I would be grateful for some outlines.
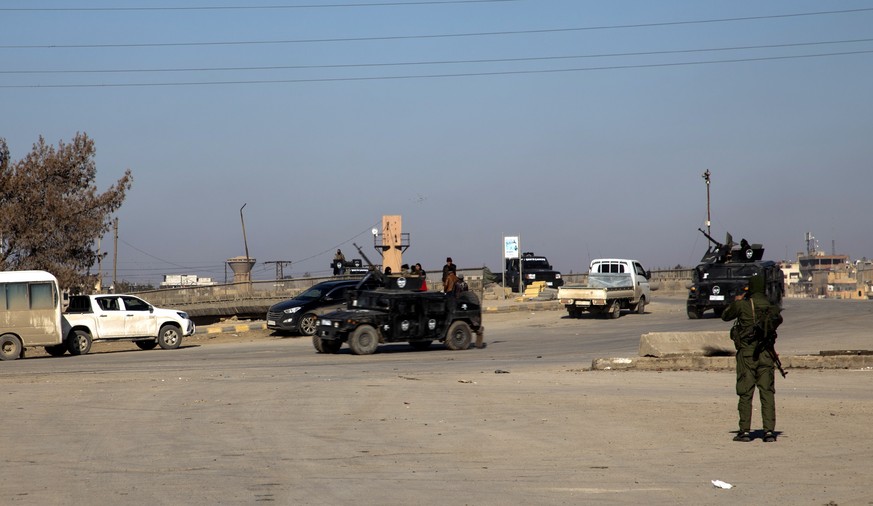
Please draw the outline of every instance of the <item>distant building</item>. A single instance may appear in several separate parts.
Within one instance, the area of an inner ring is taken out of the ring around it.
[[[209,286],[217,284],[210,277],[199,277],[198,275],[190,274],[170,274],[163,276],[163,280],[160,284],[160,288],[175,288],[184,287],[205,286]]]

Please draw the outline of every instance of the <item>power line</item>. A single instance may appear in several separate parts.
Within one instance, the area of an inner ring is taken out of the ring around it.
[[[23,45],[0,45],[0,49],[89,49],[112,48],[181,47],[249,45],[284,44],[354,42],[449,38],[519,35],[621,29],[643,28],[700,24],[733,22],[813,16],[855,13],[873,11],[873,8],[855,9],[772,15],[662,22],[563,28],[461,33],[362,37],[246,41],[177,42],[163,43],[120,43],[98,44],[45,44]]]
[[[488,59],[451,60],[442,60],[407,62],[370,63],[348,64],[292,65],[255,66],[251,67],[199,67],[177,68],[127,69],[95,69],[73,70],[69,69],[51,70],[0,70],[0,74],[51,74],[146,73],[205,72],[234,71],[294,70],[342,68],[363,68],[382,67],[496,63],[540,61],[638,56],[647,56],[709,52],[717,52],[783,48],[873,42],[873,38],[840,40],[742,46],[654,51],[646,51],[592,54]]]
[[[137,11],[180,11],[261,10],[306,9],[327,8],[347,8],[409,6],[490,3],[514,2],[519,0],[421,0],[404,2],[398,1],[339,4],[313,4],[291,5],[264,5],[242,6],[186,6],[164,7],[70,7],[48,8],[0,8],[0,12],[114,12]]]
[[[327,78],[284,79],[238,80],[215,81],[148,83],[68,84],[26,85],[0,85],[0,89],[51,88],[123,88],[146,87],[203,86],[270,84],[291,84],[312,83],[424,79],[523,75],[635,69],[703,65],[786,60],[868,54],[873,53],[873,50],[851,51],[814,54],[729,59],[719,60],[641,64],[555,69],[500,71],[410,75]]]

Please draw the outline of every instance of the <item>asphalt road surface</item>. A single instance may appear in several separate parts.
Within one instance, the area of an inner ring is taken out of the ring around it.
[[[89,356],[53,358],[29,351],[27,359],[0,363],[2,436],[0,504],[192,504],[474,504],[873,504],[869,478],[873,473],[873,370],[792,370],[787,379],[777,380],[778,443],[735,443],[730,440],[736,427],[736,396],[731,372],[627,372],[587,370],[595,357],[636,356],[641,332],[728,329],[719,319],[687,320],[681,298],[666,298],[649,305],[646,315],[626,314],[617,320],[593,318],[571,319],[557,311],[486,314],[485,350],[452,351],[437,345],[417,353],[405,345],[387,345],[371,356],[316,354],[308,339],[275,336],[265,331],[194,336],[178,350],[140,350],[129,343],[95,344]],[[788,300],[777,346],[782,354],[803,354],[836,349],[872,349],[873,303],[864,301]],[[714,487],[712,479],[732,484],[731,490]],[[755,408],[752,426],[760,429],[760,413]]]

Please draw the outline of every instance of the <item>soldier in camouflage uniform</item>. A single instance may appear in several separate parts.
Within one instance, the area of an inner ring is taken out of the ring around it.
[[[730,333],[736,347],[737,378],[736,391],[738,396],[739,430],[733,440],[743,442],[751,441],[750,429],[751,425],[752,403],[756,386],[759,392],[764,433],[763,442],[775,442],[775,401],[774,358],[763,342],[766,338],[761,329],[765,328],[775,336],[775,329],[782,321],[779,307],[770,303],[764,293],[764,280],[761,275],[750,277],[748,295],[739,297],[726,308],[722,315],[724,321],[736,320]],[[769,319],[766,326],[762,325],[765,319]],[[756,332],[756,321],[759,325]]]

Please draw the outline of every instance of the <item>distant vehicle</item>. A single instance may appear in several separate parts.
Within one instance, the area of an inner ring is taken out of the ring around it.
[[[332,280],[319,283],[304,291],[293,298],[273,305],[269,309],[266,316],[267,328],[282,333],[297,333],[307,336],[315,335],[318,316],[345,306],[347,290],[353,289],[362,282],[361,278],[351,280]],[[364,285],[371,288],[376,286],[368,281]]]
[[[643,314],[647,303],[650,299],[650,273],[644,269],[639,261],[628,259],[595,259],[590,263],[587,286],[577,285],[562,286],[558,290],[558,298],[567,310],[570,317],[577,318],[584,312],[589,312],[606,315],[612,318],[618,318],[624,308]]]
[[[106,295],[77,295],[70,297],[70,302],[63,316],[64,332],[67,350],[73,355],[83,355],[89,352],[94,341],[132,341],[142,350],[152,349],[159,345],[163,349],[175,349],[180,347],[183,337],[193,335],[197,328],[184,311],[158,308],[135,296],[120,294],[108,294]],[[63,355],[64,349],[50,349],[46,350],[53,355]]]
[[[781,305],[782,297],[784,293],[784,276],[777,262],[762,260],[764,249],[761,244],[749,244],[744,238],[739,245],[734,243],[730,234],[726,234],[725,244],[718,242],[701,229],[697,229],[712,243],[702,258],[700,263],[692,272],[692,280],[690,284],[686,307],[688,319],[701,319],[705,311],[710,309],[719,317],[726,308],[738,295],[745,294],[748,287],[749,278],[757,274],[763,276],[765,283],[765,295],[772,304]]]
[[[524,252],[520,258],[506,259],[505,286],[510,288],[514,291],[519,291],[519,277],[523,277],[523,284],[522,291],[529,285],[538,281],[543,281],[550,288],[557,288],[563,285],[563,280],[560,272],[556,271],[544,256],[538,256],[531,252]]]
[[[62,307],[62,296],[55,276],[45,271],[0,271],[0,360],[15,360],[23,357],[27,347],[44,346],[49,353],[64,349],[61,315]]]

